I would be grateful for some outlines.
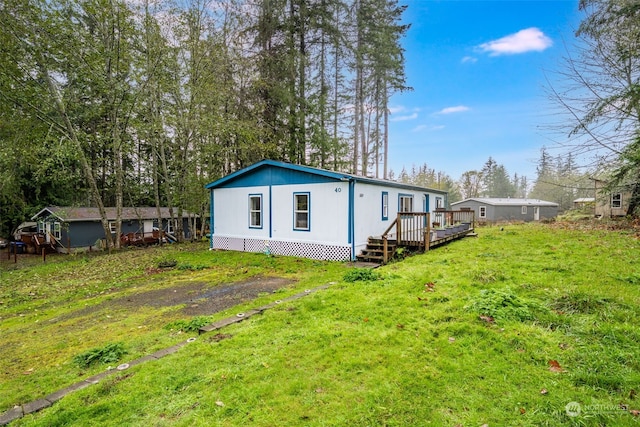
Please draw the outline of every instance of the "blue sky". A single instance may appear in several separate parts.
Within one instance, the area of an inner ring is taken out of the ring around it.
[[[510,174],[526,175],[531,183],[536,177],[536,164],[543,146],[552,146],[554,137],[543,123],[550,121],[548,111],[554,109],[544,92],[545,76],[553,79],[553,72],[561,68],[560,62],[574,38],[574,32],[581,20],[577,0],[457,0],[405,0],[402,4],[408,5],[403,18],[411,27],[402,42],[405,49],[407,84],[415,90],[394,95],[390,102],[389,166],[397,176],[403,166],[407,169],[426,163],[438,171],[443,171],[456,180],[467,170],[480,169],[490,156],[505,167]]]

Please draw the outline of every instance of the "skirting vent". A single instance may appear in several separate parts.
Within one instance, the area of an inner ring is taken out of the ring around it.
[[[276,255],[295,256],[321,260],[344,261],[351,259],[351,248],[347,246],[328,245],[312,243],[292,242],[272,240],[268,241],[270,253]],[[213,243],[212,247],[215,249],[232,250],[250,252],[267,252],[267,241],[258,239],[248,239],[217,236],[213,236]]]

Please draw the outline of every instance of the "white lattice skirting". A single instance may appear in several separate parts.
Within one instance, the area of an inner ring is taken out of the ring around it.
[[[295,256],[321,260],[344,261],[351,259],[351,248],[347,246],[326,245],[322,244],[294,242],[271,240],[269,243],[269,252],[275,255]],[[258,239],[249,239],[218,236],[214,236],[212,248],[217,249],[251,252],[266,252],[266,241]]]

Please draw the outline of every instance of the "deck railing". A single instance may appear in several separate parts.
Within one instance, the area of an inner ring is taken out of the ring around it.
[[[396,218],[382,235],[383,247],[383,263],[387,263],[389,259],[393,254],[388,251],[388,241],[395,237],[397,247],[410,247],[425,251],[429,250],[432,243],[432,228],[437,228],[451,226],[460,223],[470,223],[469,230],[475,229],[475,212],[471,210],[450,211],[442,210],[438,210],[432,213],[428,212],[399,212]]]

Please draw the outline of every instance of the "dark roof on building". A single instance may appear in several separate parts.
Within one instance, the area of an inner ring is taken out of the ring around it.
[[[97,221],[101,220],[99,209],[96,207],[63,207],[51,206],[42,209],[30,219],[34,220],[40,217],[52,215],[57,217],[64,222]],[[123,207],[121,216],[122,220],[134,220],[157,219],[157,207]],[[105,207],[108,220],[116,220],[116,207]],[[162,218],[170,218],[168,206],[160,208]],[[188,216],[189,212],[183,211],[183,216]],[[174,207],[174,215],[178,212]]]

